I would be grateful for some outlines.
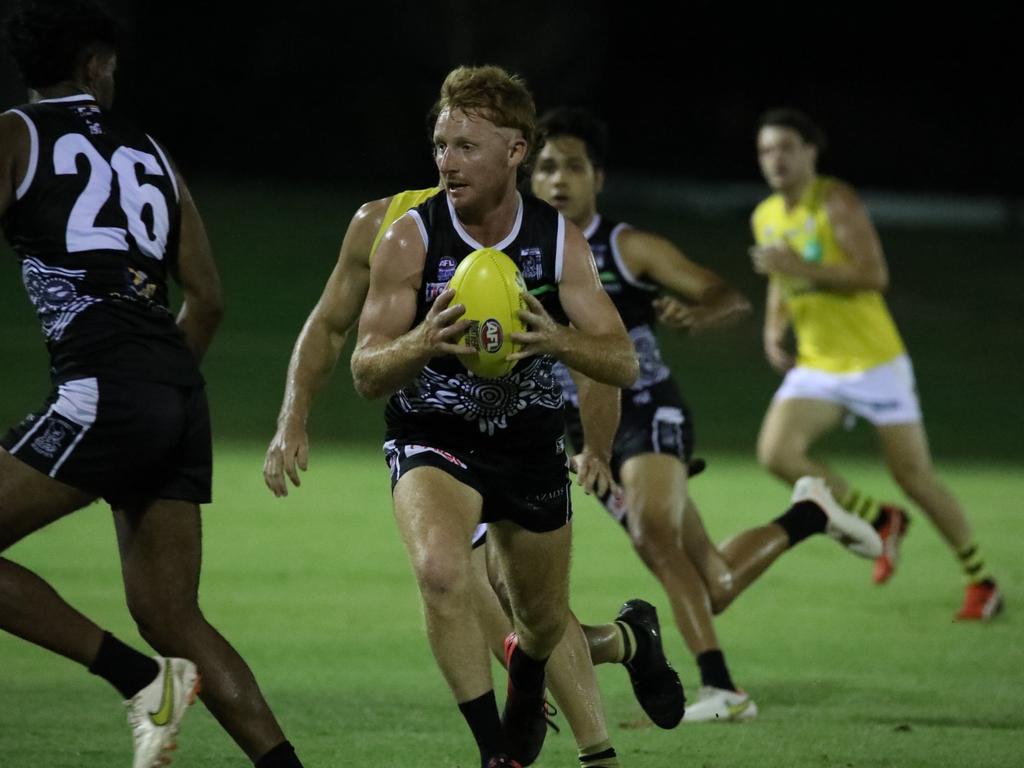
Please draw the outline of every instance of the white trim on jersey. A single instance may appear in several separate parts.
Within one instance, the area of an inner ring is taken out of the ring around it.
[[[556,238],[555,269],[555,282],[560,284],[562,276],[564,261],[565,233],[565,217],[559,212],[558,219],[558,224]]]
[[[584,238],[588,240],[595,234],[601,223],[602,219],[601,215],[596,211],[591,220],[583,231]]]
[[[147,133],[146,137],[155,148],[163,165],[166,174],[170,179],[175,195],[176,201],[180,203],[180,195],[176,175],[161,146]]]
[[[24,177],[16,192],[16,200],[21,200],[30,187],[36,173],[39,155],[39,143],[38,132],[34,123],[28,115],[17,109],[12,109],[8,112],[18,115],[26,123],[30,137],[30,148],[28,166]]]
[[[626,281],[631,285],[637,288],[650,291],[658,291],[658,286],[654,284],[645,282],[636,277],[626,266],[618,247],[617,240],[620,233],[625,229],[629,229],[632,227],[625,223],[619,223],[612,231],[609,238],[611,252],[614,260],[620,272]]]
[[[44,103],[48,104],[53,103],[70,103],[82,101],[96,101],[95,97],[89,94],[77,94],[69,96],[44,99],[33,103],[41,104]]]
[[[42,416],[30,430],[23,436],[21,440],[12,447],[9,452],[11,455],[15,455],[20,449],[34,434],[43,425],[54,410],[54,406],[50,406],[46,413]]]
[[[82,426],[82,430],[49,471],[49,477],[55,477],[57,472],[96,421],[98,409],[98,382],[96,378],[86,378],[66,382],[58,387],[58,401],[53,405],[53,410],[70,420]]]
[[[411,209],[404,215],[409,215],[415,222],[419,230],[424,246],[425,251],[429,249],[429,235],[421,216],[415,209]]]
[[[498,243],[490,247],[496,250],[503,251],[517,238],[522,225],[524,205],[521,195],[516,193],[518,208],[516,218],[510,233]],[[454,228],[461,239],[474,250],[478,250],[488,247],[479,243],[466,232],[458,218],[450,197],[446,192],[445,196]]]

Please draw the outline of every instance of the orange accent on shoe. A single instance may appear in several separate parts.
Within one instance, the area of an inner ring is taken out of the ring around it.
[[[899,562],[901,545],[909,527],[910,519],[905,510],[894,505],[881,505],[882,517],[877,530],[883,544],[882,554],[875,560],[873,572],[873,580],[875,584],[884,584],[891,578]]]
[[[988,621],[1002,611],[1004,607],[1001,593],[994,580],[985,580],[967,586],[963,603],[955,619],[959,621]]]

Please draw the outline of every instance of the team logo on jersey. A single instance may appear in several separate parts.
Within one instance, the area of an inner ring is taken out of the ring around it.
[[[152,300],[156,292],[157,288],[156,284],[152,282],[147,274],[143,271],[129,267],[128,272],[129,286],[135,295],[147,300]]]
[[[52,414],[47,420],[42,434],[31,443],[32,449],[37,453],[47,458],[52,458],[73,439],[76,434],[81,428],[77,425]]]
[[[542,272],[542,249],[538,247],[527,247],[520,250],[520,269],[525,279],[540,279]]]
[[[85,105],[74,108],[79,116],[86,123],[87,129],[91,135],[99,135],[103,134],[103,129],[98,120],[100,113],[100,108],[95,105]]]
[[[427,282],[425,289],[425,298],[427,303],[433,302],[448,286],[448,282],[447,280],[443,282]]]
[[[499,351],[503,344],[503,332],[500,322],[492,318],[485,321],[481,324],[479,333],[480,349],[489,353],[495,353]]]
[[[455,272],[457,264],[451,257],[442,257],[438,264],[438,272],[437,276],[439,281],[447,281],[451,279]]]

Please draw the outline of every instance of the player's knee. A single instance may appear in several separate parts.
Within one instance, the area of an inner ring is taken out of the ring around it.
[[[646,562],[655,561],[674,556],[678,551],[679,528],[682,518],[682,513],[670,499],[656,500],[651,499],[636,506],[637,511],[630,533],[637,551]]]
[[[425,553],[414,562],[414,568],[423,599],[429,604],[440,603],[455,599],[462,599],[466,594],[468,585],[466,568],[457,560],[434,553]]]
[[[552,652],[564,633],[568,618],[568,612],[555,610],[549,605],[536,605],[517,611],[517,628],[524,640],[524,645],[532,649],[538,649],[539,655],[548,656]]]
[[[761,466],[775,476],[785,479],[790,477],[793,473],[793,468],[799,457],[795,450],[787,447],[778,441],[763,439],[758,442],[757,451],[757,460]]]
[[[166,595],[158,595],[135,589],[127,594],[128,608],[141,636],[156,650],[164,655],[180,655],[189,637],[194,636],[197,625],[204,620],[195,599],[168,599]]]

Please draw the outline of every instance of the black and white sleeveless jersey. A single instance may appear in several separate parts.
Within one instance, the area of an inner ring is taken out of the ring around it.
[[[92,97],[85,94],[28,104],[10,111],[25,122],[32,140],[28,168],[0,225],[21,263],[23,283],[41,321],[55,383],[88,375],[189,385],[201,382],[198,368],[168,306],[167,275],[176,268],[180,222],[180,204],[176,180],[162,149],[147,135],[101,108]]]
[[[388,439],[444,440],[444,444],[469,449],[477,448],[511,450],[521,447],[530,451],[546,441],[557,441],[563,433],[561,389],[552,372],[554,360],[551,356],[534,356],[521,361],[508,375],[493,379],[479,377],[469,372],[453,354],[432,358],[414,381],[390,397],[386,410]],[[518,215],[509,236],[492,247],[505,253],[518,265],[528,288],[557,322],[568,323],[558,297],[565,237],[565,219],[542,200],[520,198]],[[426,249],[423,277],[418,293],[415,326],[423,320],[435,298],[445,290],[459,263],[472,252],[483,247],[463,229],[446,194],[439,194],[408,213],[419,227]]]
[[[652,302],[658,295],[659,287],[654,284],[644,282],[631,273],[619,253],[617,242],[618,234],[630,225],[605,220],[600,214],[596,214],[583,233],[589,242],[602,284],[618,310],[633,342],[640,366],[640,374],[630,390],[644,390],[670,377],[670,372],[662,359],[653,329],[656,315]],[[578,397],[575,385],[565,366],[558,363],[555,369],[566,399],[574,407],[578,407]]]

